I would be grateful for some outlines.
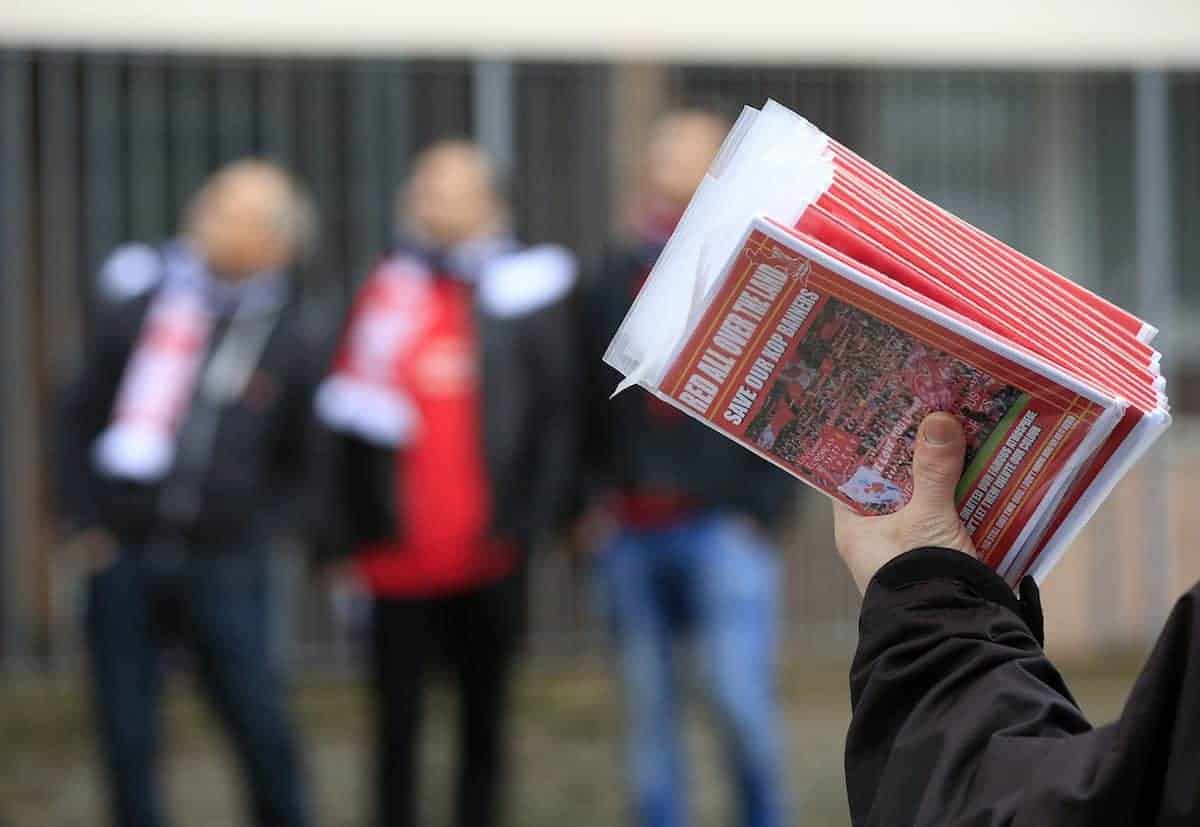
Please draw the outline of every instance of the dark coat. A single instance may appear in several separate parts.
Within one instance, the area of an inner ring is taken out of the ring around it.
[[[211,449],[194,458],[181,452],[171,473],[161,483],[145,484],[99,474],[92,460],[92,446],[111,418],[115,398],[153,296],[153,290],[138,297],[107,306],[96,320],[82,369],[61,398],[57,429],[56,474],[61,512],[74,531],[102,527],[127,546],[156,541],[180,541],[193,546],[240,544],[284,529],[301,538],[310,530],[303,521],[313,512],[304,502],[310,466],[307,447],[312,430],[312,395],[322,358],[302,329],[295,307],[286,306],[280,310],[243,397],[217,411],[200,410],[202,403],[194,403],[181,426],[183,431],[216,422]],[[208,358],[229,322],[218,321],[209,340]],[[171,506],[182,499],[188,502],[182,509]]]
[[[869,585],[862,608],[859,645],[851,671],[852,720],[846,744],[846,775],[851,814],[854,825],[1013,827],[1182,827],[1200,824],[1200,584],[1180,599],[1116,723],[1093,728],[1042,649],[1042,616],[1036,587],[1029,578],[1022,585],[1020,601],[993,571],[958,551],[919,548],[884,566]]]

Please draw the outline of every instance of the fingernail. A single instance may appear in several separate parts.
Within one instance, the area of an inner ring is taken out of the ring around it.
[[[951,443],[955,435],[954,422],[947,417],[937,416],[929,419],[926,423],[924,437],[929,444],[939,446]]]

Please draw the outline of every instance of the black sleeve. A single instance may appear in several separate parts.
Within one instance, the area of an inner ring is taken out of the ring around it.
[[[316,387],[327,359],[326,349],[317,337],[300,328],[295,319],[289,317],[282,326],[281,346],[285,368],[285,387],[272,438],[271,472],[273,497],[270,509],[276,535],[313,544],[322,532],[324,491],[321,485],[321,443],[318,437],[313,404]]]
[[[398,536],[402,529],[395,511],[395,454],[393,450],[376,445],[356,436],[336,432],[317,422],[313,433],[311,451],[316,467],[311,491],[308,523],[311,527],[310,553],[314,564],[321,565],[350,557],[365,545],[389,540]]]
[[[60,395],[56,413],[54,452],[54,478],[59,512],[68,531],[83,531],[99,523],[99,481],[91,459],[92,445],[110,418],[119,385],[146,307],[146,300],[137,300],[104,310],[95,322],[79,373]]]
[[[530,527],[530,538],[556,530],[567,516],[578,471],[580,382],[578,372],[578,335],[574,317],[575,296],[566,299],[537,312],[525,323],[527,360],[533,374],[529,386],[537,389],[534,410],[537,424],[536,445],[537,452],[530,480],[532,512]]]
[[[575,311],[575,327],[578,339],[576,352],[580,399],[577,416],[578,454],[579,470],[572,502],[572,516],[578,516],[616,482],[615,461],[618,448],[614,425],[614,402],[610,397],[622,378],[619,372],[602,361],[604,354],[632,301],[632,296],[624,297],[622,293],[630,281],[630,262],[611,252],[592,267],[592,271],[579,291]]]
[[[297,402],[290,408],[295,438],[284,444],[282,462],[302,487],[294,501],[297,527],[305,541],[313,565],[323,565],[350,557],[364,545],[394,538],[400,531],[395,512],[395,454],[393,450],[373,444],[359,437],[330,429],[316,414],[315,398],[318,387],[333,365],[335,353],[345,335],[344,326],[334,334],[310,335],[305,358],[298,363]]]
[[[1200,825],[1200,619],[1198,586],[1176,608],[1117,722],[1093,730],[1041,646],[1041,611],[1033,580],[1022,582],[1020,601],[993,571],[966,555],[947,549],[917,549],[889,563],[873,578],[863,601],[859,644],[851,671],[852,720],[846,744],[846,776],[851,815],[854,825],[922,825],[994,827],[1001,825]]]

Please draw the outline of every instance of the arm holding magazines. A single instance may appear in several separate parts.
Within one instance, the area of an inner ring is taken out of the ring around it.
[[[1200,585],[1179,601],[1116,723],[1093,728],[1043,649],[1042,615],[1036,584],[1028,577],[1021,584],[1019,597],[991,570],[978,561],[953,507],[953,489],[962,467],[963,434],[952,418],[938,413],[924,420],[914,460],[915,493],[909,506],[891,516],[863,518],[835,505],[838,548],[863,593],[859,643],[850,674],[853,717],[847,739],[845,761],[850,809],[854,825],[1187,825],[1199,823],[1200,807],[1196,746],[1200,740]]]

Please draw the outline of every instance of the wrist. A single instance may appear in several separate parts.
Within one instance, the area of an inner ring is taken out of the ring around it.
[[[954,580],[964,584],[980,597],[1003,606],[1021,615],[1021,604],[1014,592],[996,572],[970,554],[957,549],[939,546],[922,546],[908,551],[884,564],[868,582],[868,592],[878,589],[895,592],[917,583],[940,580]]]
[[[1044,622],[1038,585],[1032,577],[1026,576],[1020,583],[1018,596],[1003,578],[990,568],[972,556],[952,548],[926,546],[910,550],[882,566],[871,580],[864,596],[864,612],[870,603],[878,604],[882,600],[894,600],[909,587],[919,584],[932,584],[940,581],[966,587],[976,597],[1007,609],[1023,622],[1040,647],[1045,644]]]

